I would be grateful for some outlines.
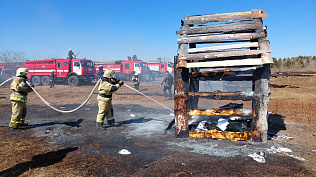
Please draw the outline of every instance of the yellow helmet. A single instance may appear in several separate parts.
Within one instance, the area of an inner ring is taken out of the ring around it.
[[[16,76],[26,76],[27,72],[28,73],[30,72],[25,68],[18,68],[16,72]]]
[[[114,78],[115,73],[112,69],[109,69],[105,70],[105,71],[103,75],[103,77],[111,79],[112,78]]]

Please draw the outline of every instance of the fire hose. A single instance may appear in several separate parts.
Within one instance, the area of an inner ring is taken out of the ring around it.
[[[72,110],[65,111],[63,110],[58,109],[54,107],[48,102],[36,91],[34,87],[31,87],[31,88],[36,94],[47,106],[56,111],[63,113],[71,113],[76,111],[83,107],[89,100],[91,97],[93,93],[99,84],[101,80],[98,80],[98,81],[92,90],[90,94],[86,100],[78,107]],[[0,88],[1,87],[6,83],[13,79],[14,78],[11,78],[7,80],[0,84]],[[29,85],[31,85],[31,83],[27,81],[25,82]]]

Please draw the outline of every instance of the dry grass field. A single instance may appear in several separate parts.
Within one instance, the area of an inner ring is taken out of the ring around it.
[[[315,117],[316,107],[316,75],[309,76],[295,76],[271,78],[270,82],[273,84],[294,86],[299,88],[270,88],[269,112],[277,117],[281,117],[287,128],[278,132],[278,137],[291,137],[291,139],[278,138],[262,143],[240,142],[233,142],[226,140],[213,140],[201,139],[195,140],[191,138],[183,139],[174,138],[172,132],[166,135],[163,131],[172,118],[170,111],[161,107],[155,103],[123,86],[114,96],[113,103],[116,119],[124,124],[120,127],[108,127],[104,132],[94,128],[97,110],[96,93],[84,108],[71,114],[59,113],[50,109],[33,93],[29,95],[27,122],[32,125],[29,129],[18,131],[10,131],[7,126],[10,119],[11,109],[11,104],[8,99],[10,92],[8,87],[0,88],[0,176],[138,176],[316,176],[316,155],[315,151],[316,127]],[[70,87],[65,85],[58,85],[53,89],[42,86],[36,88],[53,106],[60,108],[73,109],[83,102],[93,86]],[[140,90],[145,94],[172,109],[175,103],[171,100],[165,101],[158,81],[147,83],[141,83]],[[294,150],[291,157],[285,154],[266,154],[267,163],[258,163],[246,155],[251,152],[257,152],[272,146],[285,147]],[[199,151],[213,151],[211,156],[190,151],[195,148],[201,148],[204,143],[208,145]],[[128,148],[133,153],[129,156],[117,154],[118,150]],[[227,156],[233,153],[241,153],[236,156]],[[174,144],[185,144],[184,148]],[[292,157],[301,157],[304,161]],[[132,85],[131,81],[126,83]]]

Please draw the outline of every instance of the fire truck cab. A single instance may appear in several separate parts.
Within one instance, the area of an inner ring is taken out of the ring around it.
[[[33,84],[36,86],[41,85],[50,85],[50,74],[54,70],[55,80],[67,83],[71,86],[77,86],[80,84],[90,84],[93,79],[94,79],[96,71],[93,63],[91,60],[83,59],[49,59],[45,60],[26,61],[23,66],[29,70],[28,76]]]
[[[111,69],[115,71],[116,78],[122,80],[131,80],[135,73],[138,73],[140,78],[143,80],[148,80],[150,71],[148,66],[146,62],[140,61],[128,60],[125,60],[121,61],[115,61],[115,63],[96,63],[95,66],[97,72],[101,66],[103,67],[103,71],[105,71],[107,69]]]
[[[173,74],[174,70],[174,67],[172,63],[168,62],[169,63],[165,62],[161,62],[160,60],[157,62],[148,62],[148,65],[150,69],[155,76],[156,77],[163,77],[165,76],[165,72],[167,71],[171,74]]]

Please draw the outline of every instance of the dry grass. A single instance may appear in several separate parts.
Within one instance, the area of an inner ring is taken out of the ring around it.
[[[298,88],[271,88],[270,92],[271,92],[269,104],[269,111],[275,114],[279,114],[286,117],[287,121],[298,123],[308,124],[315,125],[316,123],[315,119],[316,117],[316,85],[315,83],[316,79],[316,75],[311,76],[301,77],[300,76],[294,77],[285,77],[271,78],[270,83],[277,84],[282,85],[280,84],[285,84],[300,87]]]

